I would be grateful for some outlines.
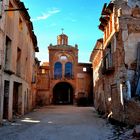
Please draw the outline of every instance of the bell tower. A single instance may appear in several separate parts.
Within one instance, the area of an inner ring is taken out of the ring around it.
[[[68,36],[63,33],[64,28],[63,30],[62,28],[62,34],[57,36],[57,45],[68,45]]]

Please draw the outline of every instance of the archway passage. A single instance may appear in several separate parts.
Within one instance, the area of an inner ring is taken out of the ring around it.
[[[56,84],[53,90],[53,103],[56,104],[73,104],[73,90],[72,86],[68,83],[64,82],[59,82],[61,83]]]

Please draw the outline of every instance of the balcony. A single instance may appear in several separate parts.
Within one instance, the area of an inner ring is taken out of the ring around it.
[[[72,80],[70,79],[74,79],[74,75],[68,74],[66,74],[64,75],[65,79]]]
[[[54,80],[61,80],[62,79],[62,75],[54,75]]]
[[[110,74],[115,70],[113,58],[113,54],[109,53],[107,54],[106,55],[103,59],[102,64],[102,73],[103,75],[108,74]]]
[[[54,79],[53,77],[52,80],[63,80],[61,79],[69,80],[73,80],[74,79],[74,75],[65,74],[62,78],[62,75],[54,75]]]

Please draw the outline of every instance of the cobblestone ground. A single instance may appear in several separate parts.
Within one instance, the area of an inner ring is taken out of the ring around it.
[[[110,140],[116,140],[112,138],[111,137],[113,132],[112,131],[112,126],[106,122],[107,121],[103,119],[98,116],[93,107],[86,107],[66,106],[49,106],[38,109],[36,109],[32,112],[19,119],[16,119],[14,123],[10,123],[4,122],[4,126],[0,127],[0,140],[79,140]]]

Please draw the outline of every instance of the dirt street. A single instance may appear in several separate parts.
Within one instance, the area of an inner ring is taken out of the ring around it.
[[[87,107],[65,106],[48,106],[39,109],[35,109],[33,112],[26,115],[20,119],[16,119],[16,121],[11,123],[9,123],[5,122],[3,127],[0,127],[0,140],[108,140],[112,133],[111,128],[112,130],[112,126],[106,122],[107,121],[103,119],[98,116],[93,107]]]

